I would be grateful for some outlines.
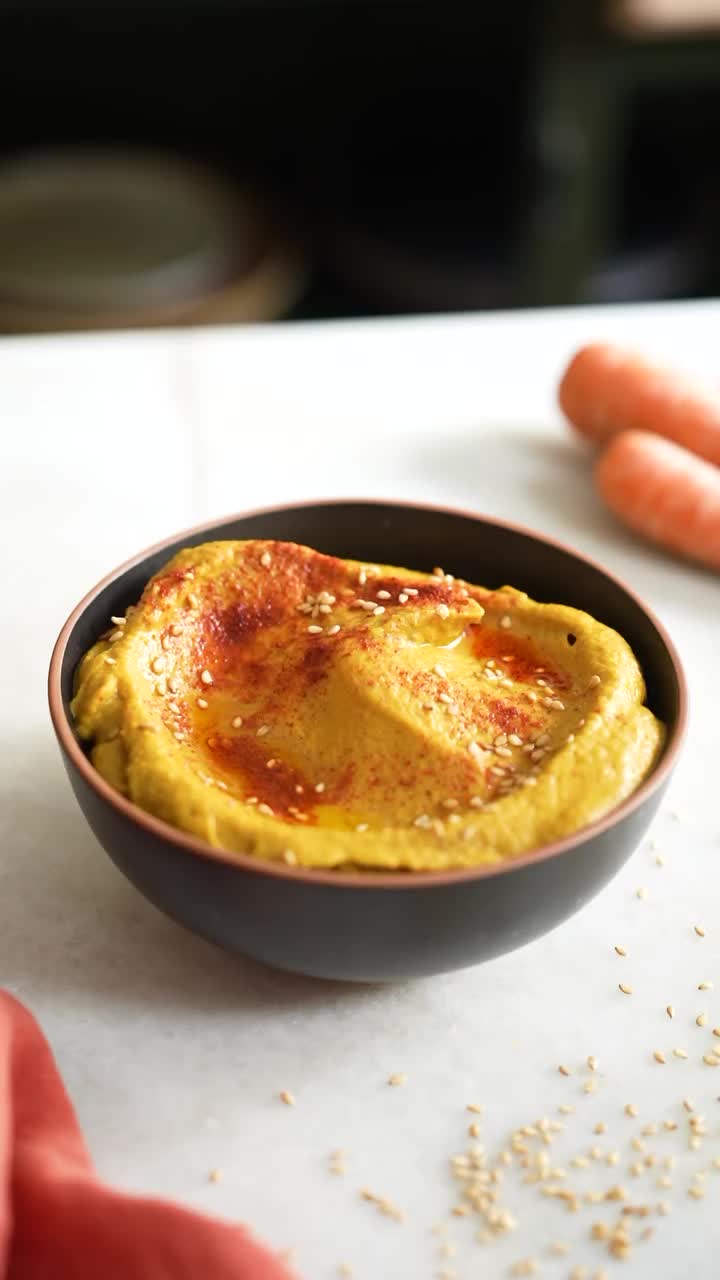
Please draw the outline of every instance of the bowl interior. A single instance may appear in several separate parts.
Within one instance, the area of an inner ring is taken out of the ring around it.
[[[567,604],[584,610],[615,629],[628,641],[640,661],[647,684],[649,708],[667,725],[666,753],[679,725],[683,700],[679,667],[655,621],[629,591],[593,563],[563,547],[515,527],[445,509],[381,502],[339,501],[284,507],[244,515],[182,535],[130,564],[97,592],[79,615],[67,639],[61,673],[63,701],[68,719],[74,672],[80,658],[107,626],[110,614],[120,614],[139,597],[148,579],[178,550],[210,540],[260,538],[295,541],[336,556],[392,564],[428,571],[437,565],[472,582],[492,588],[510,584],[542,602]]]

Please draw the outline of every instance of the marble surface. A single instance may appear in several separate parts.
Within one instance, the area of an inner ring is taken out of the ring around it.
[[[0,788],[0,982],[31,1005],[52,1042],[100,1172],[124,1186],[158,1192],[252,1224],[276,1248],[294,1247],[297,1270],[308,1280],[329,1280],[346,1261],[359,1279],[501,1276],[521,1258],[537,1257],[542,1277],[565,1277],[578,1264],[648,1279],[713,1274],[719,1246],[720,1073],[702,1062],[720,1018],[720,842],[716,791],[720,599],[717,580],[637,543],[602,510],[592,490],[588,455],[569,437],[553,404],[557,377],[572,348],[593,337],[619,338],[708,375],[716,375],[720,303],[123,336],[5,339],[0,344],[0,406],[4,605],[0,632],[4,743]],[[106,570],[145,545],[195,522],[261,504],[322,495],[398,496],[458,504],[521,521],[573,542],[625,577],[666,622],[687,665],[692,695],[691,734],[667,804],[648,840],[607,890],[570,922],[532,946],[482,967],[405,986],[358,989],[285,976],[221,952],[184,931],[143,901],[107,860],[83,822],[64,776],[46,710],[45,677],[52,642],[71,606]],[[621,1266],[588,1234],[594,1220],[614,1221],[617,1205],[584,1205],[574,1214],[508,1169],[500,1194],[519,1225],[496,1244],[476,1242],[477,1221],[451,1216],[458,1199],[447,1158],[468,1148],[469,1102],[485,1104],[484,1142],[491,1161],[515,1128],[546,1116],[567,1126],[548,1151],[578,1192],[623,1183],[633,1203],[670,1202],[671,1214],[633,1221],[633,1237],[650,1224],[655,1233]],[[644,1124],[667,1119],[680,1126],[646,1138],[646,1153],[678,1157],[672,1173],[656,1164],[634,1177],[627,1166],[643,1158],[628,1145]],[[365,1185],[403,1208],[403,1224],[383,1216],[358,1194]],[[686,1096],[707,1119],[700,1150],[688,1149]],[[614,1167],[597,1158],[579,1170],[568,1162],[594,1145],[620,1156]],[[687,1196],[692,1174],[707,1169],[703,1201]],[[598,1056],[597,1091],[583,1090],[590,1054]],[[345,1175],[328,1173],[329,1152],[347,1151]],[[546,1246],[559,1238],[573,1246],[567,1258],[551,1258]],[[388,1087],[391,1072],[408,1073],[404,1087]],[[278,1102],[280,1089],[293,1090],[295,1107]],[[638,1103],[637,1120],[622,1113],[626,1102]],[[700,981],[715,979],[718,991],[697,991]],[[437,1222],[449,1223],[445,1237],[431,1234]],[[441,1259],[443,1238],[457,1251]]]

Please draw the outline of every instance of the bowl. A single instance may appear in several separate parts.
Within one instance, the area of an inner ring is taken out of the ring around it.
[[[181,533],[139,555],[104,578],[74,609],[56,641],[49,672],[49,700],[53,725],[76,799],[97,838],[119,869],[154,905],[205,938],[279,968],[324,978],[360,981],[402,980],[470,966],[518,948],[550,930],[584,906],[618,871],[648,828],[670,779],[685,730],[687,698],[681,663],[661,625],[630,590],[596,564],[558,543],[514,525],[470,513],[402,502],[349,500],[312,502],[250,512]],[[292,540],[334,555],[372,562],[389,562],[429,572],[438,562],[449,572],[492,588],[511,583],[540,601],[565,603],[583,609],[622,634],[636,653],[646,678],[648,705],[667,727],[666,745],[652,773],[630,797],[598,821],[568,837],[501,864],[437,873],[342,873],[290,867],[219,850],[141,810],[115,790],[94,769],[74,731],[70,710],[74,674],[80,658],[107,626],[107,619],[137,600],[149,578],[180,549],[214,539]]]

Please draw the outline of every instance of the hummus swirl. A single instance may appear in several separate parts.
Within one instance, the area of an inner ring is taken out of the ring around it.
[[[646,686],[630,646],[615,632],[584,613],[562,605],[538,603],[509,586],[492,592],[435,570],[432,574],[342,560],[288,542],[213,542],[179,552],[148,584],[139,603],[116,620],[80,663],[72,708],[78,732],[102,776],[141,808],[217,847],[309,867],[432,870],[467,867],[511,858],[584,827],[630,795],[652,769],[663,742],[663,727],[644,704]]]

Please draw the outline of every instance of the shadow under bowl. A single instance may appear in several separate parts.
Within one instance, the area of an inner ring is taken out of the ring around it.
[[[55,645],[49,673],[49,699],[53,725],[76,798],[95,835],[120,870],[155,905],[203,937],[282,969],[325,978],[362,981],[401,980],[470,966],[526,944],[562,922],[589,901],[618,871],[648,828],[669,781],[684,734],[688,696],[678,655],[659,623],[631,591],[596,564],[561,545],[517,526],[455,510],[396,502],[348,500],[313,502],[252,512],[181,533],[131,560],[100,582],[71,613]],[[333,555],[369,562],[388,562],[429,572],[438,562],[455,575],[491,588],[511,584],[543,602],[561,602],[585,610],[620,633],[632,647],[646,676],[648,705],[667,727],[666,746],[652,773],[635,793],[606,816],[575,834],[502,864],[440,873],[349,873],[292,868],[213,848],[141,810],[108,785],[92,765],[76,735],[69,709],[77,663],[109,623],[139,598],[147,580],[180,549],[210,540],[250,538],[295,541]]]

